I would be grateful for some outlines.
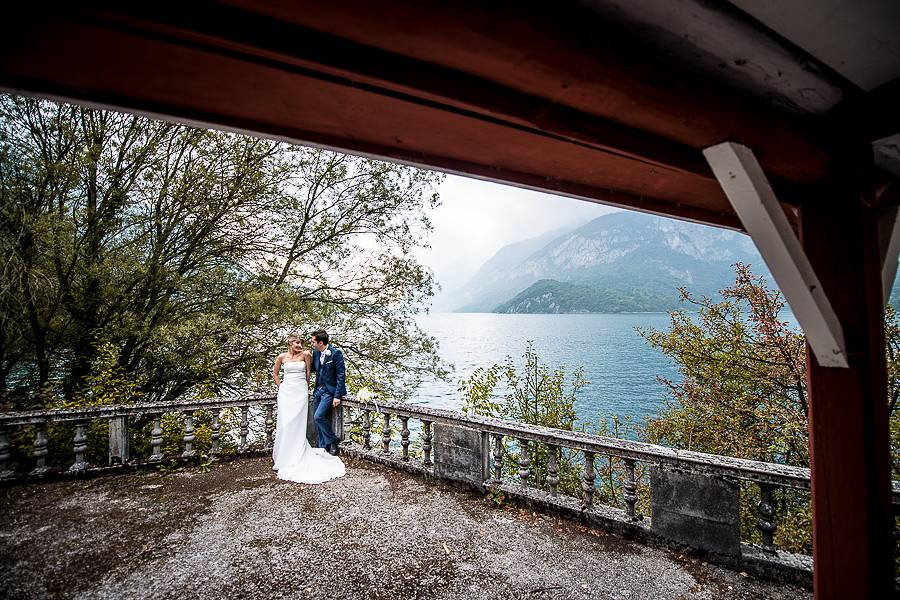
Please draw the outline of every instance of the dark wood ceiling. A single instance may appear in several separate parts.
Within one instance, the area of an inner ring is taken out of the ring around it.
[[[834,163],[832,150],[840,143],[825,116],[780,110],[765,99],[706,75],[579,4],[544,3],[351,0],[330,3],[238,0],[230,2],[143,3],[93,2],[15,8],[8,14],[0,31],[0,86],[8,90],[72,100],[355,152],[738,229],[739,222],[700,153],[703,148],[729,139],[753,148],[787,209],[813,198]]]

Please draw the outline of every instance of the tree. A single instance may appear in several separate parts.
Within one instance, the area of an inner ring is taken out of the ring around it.
[[[697,310],[696,317],[685,311],[671,312],[669,331],[638,330],[647,341],[675,360],[683,379],[680,383],[662,379],[672,396],[661,416],[649,423],[646,433],[650,440],[682,448],[757,460],[803,466],[809,466],[805,345],[803,335],[780,317],[786,303],[780,291],[768,289],[764,277],[753,275],[748,265],[737,263],[735,285],[721,292],[723,299],[720,303],[706,297],[695,298],[682,289],[682,299]],[[894,310],[889,305],[885,317],[889,380],[888,403],[893,424],[897,419],[897,402],[900,392],[896,358],[900,342],[900,330]]]
[[[434,343],[412,320],[434,288],[431,274],[411,257],[412,250],[425,244],[431,226],[425,212],[440,202],[434,189],[442,177],[431,172],[272,141],[187,127],[136,116],[4,95],[0,99],[0,249],[4,257],[0,295],[0,392],[12,408],[29,408],[90,396],[90,375],[113,347],[119,368],[142,382],[137,394],[148,400],[167,400],[193,393],[236,393],[268,388],[267,371],[287,332],[325,326],[346,350],[355,377],[401,396],[410,387],[401,380],[442,371]]]
[[[468,380],[459,381],[459,390],[464,400],[463,410],[468,413],[486,417],[505,418],[525,423],[570,431],[574,430],[576,422],[575,405],[579,391],[590,383],[584,377],[582,369],[576,370],[566,386],[565,366],[553,371],[541,364],[532,343],[528,342],[524,355],[524,368],[518,370],[511,357],[507,357],[504,363],[476,369]],[[580,494],[582,463],[575,454],[563,448],[558,458],[559,492],[571,495]],[[532,486],[542,487],[546,485],[548,461],[548,447],[542,444],[529,444],[529,455]],[[515,459],[520,449],[514,440],[505,439],[503,472],[508,476],[515,476],[519,467]],[[498,385],[506,393],[501,397],[496,396]]]
[[[786,303],[779,291],[767,289],[763,278],[752,274],[748,265],[736,264],[736,285],[721,291],[724,301],[718,302],[706,297],[696,298],[682,289],[682,300],[697,310],[696,314],[685,311],[671,311],[669,331],[638,330],[650,343],[675,360],[683,379],[679,384],[663,378],[672,398],[660,417],[650,422],[646,432],[651,440],[682,448],[757,460],[807,466],[809,458],[806,434],[808,408],[805,381],[805,348],[803,336],[779,317]]]
[[[764,278],[754,275],[747,265],[737,263],[735,285],[721,291],[723,301],[694,297],[682,290],[682,299],[697,312],[672,311],[668,331],[638,330],[649,343],[674,359],[682,377],[681,383],[661,378],[671,394],[666,408],[646,425],[643,435],[648,441],[685,449],[763,461],[809,467],[805,343],[802,334],[780,318],[786,302],[779,291],[767,288]],[[776,544],[788,550],[809,552],[811,547],[809,501],[807,494],[780,489],[774,498],[779,505]],[[894,309],[888,306],[885,317],[889,382],[889,404],[894,473],[900,473],[900,416],[896,411],[900,388],[897,359],[900,344],[900,331]],[[742,496],[742,522],[748,539],[756,536],[756,487],[751,485]]]

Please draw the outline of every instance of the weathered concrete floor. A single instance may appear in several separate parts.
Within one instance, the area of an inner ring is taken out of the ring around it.
[[[211,472],[149,473],[15,487],[0,492],[0,598],[70,597],[75,598],[449,598],[622,598],[647,599],[714,598],[805,598],[811,594],[796,587],[764,583],[718,567],[703,564],[668,551],[638,545],[583,528],[577,524],[510,507],[492,508],[478,495],[445,488],[379,466],[347,460],[347,477],[317,487],[277,481],[266,459],[247,459],[218,465]]]

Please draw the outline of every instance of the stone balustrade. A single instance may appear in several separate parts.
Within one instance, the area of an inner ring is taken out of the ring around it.
[[[499,492],[535,507],[565,513],[639,539],[652,540],[704,550],[721,562],[756,572],[807,579],[811,572],[812,558],[775,550],[777,503],[772,499],[776,489],[810,490],[810,470],[803,468],[675,449],[647,443],[562,430],[391,401],[361,402],[351,398],[344,401],[335,419],[345,452],[439,480],[457,482],[494,494]],[[739,517],[740,495],[755,485],[760,545],[743,543]],[[606,482],[616,487],[624,507],[597,504],[597,460],[618,461],[618,467]],[[581,470],[580,496],[576,497],[560,493],[560,464],[562,451],[568,451]],[[545,460],[542,486],[535,482],[533,457],[541,446]],[[650,515],[641,515],[638,509],[638,485],[648,488]],[[417,444],[410,440],[409,420],[420,422]],[[381,423],[379,446],[374,448],[371,437],[373,424]],[[900,507],[900,487],[895,483],[892,496],[895,508]],[[401,451],[392,451],[392,444],[399,434]],[[390,425],[397,419],[403,423],[399,432]],[[648,481],[638,482],[638,466]],[[409,446],[417,447],[417,456],[411,458]],[[505,456],[511,449],[516,455]]]
[[[239,413],[239,425],[235,432],[235,452],[270,451],[274,437],[274,414],[275,396],[262,395],[228,399],[215,398],[200,401],[130,405],[121,405],[0,413],[0,482],[27,478],[44,477],[53,470],[47,465],[48,446],[47,431],[52,424],[74,423],[74,435],[72,439],[73,462],[67,470],[73,475],[128,465],[153,464],[169,459],[194,459],[197,455],[195,448],[195,415],[202,411],[210,414],[211,443],[208,456],[214,459],[222,453],[222,438],[221,415],[223,410],[231,409]],[[109,448],[107,464],[89,464],[84,457],[87,447],[86,429],[89,422],[104,420],[109,424]],[[33,469],[16,472],[10,468],[11,451],[10,436],[16,428],[30,428],[35,432],[32,453]],[[184,427],[182,452],[168,456],[163,453],[163,434],[162,419],[165,414],[182,414]],[[147,419],[152,422],[150,433],[150,453],[146,456],[131,456],[129,426],[136,421]],[[264,429],[264,442],[256,447],[249,444],[250,415],[254,408],[259,413]]]
[[[537,508],[564,513],[638,539],[655,540],[704,550],[723,562],[784,575],[786,570],[809,575],[812,559],[777,551],[774,542],[777,518],[777,489],[806,490],[811,486],[809,469],[679,450],[646,443],[549,428],[393,401],[363,402],[350,397],[334,411],[334,425],[345,453],[431,478],[464,485],[520,501]],[[209,458],[220,456],[226,435],[233,453],[270,452],[275,439],[275,396],[262,395],[228,399],[211,399],[192,402],[0,413],[0,481],[26,480],[55,474],[78,474],[128,465],[155,464],[167,459],[188,460],[195,459],[195,415],[209,413]],[[68,469],[52,469],[47,465],[49,426],[59,423],[73,423],[72,462]],[[91,465],[86,461],[86,425],[97,420],[109,421],[109,464]],[[760,545],[743,544],[739,518],[740,495],[755,487]],[[10,436],[19,427],[34,432],[30,466],[10,469]],[[182,452],[164,455],[162,417],[167,414],[183,415]],[[129,455],[129,425],[150,420],[149,455]],[[598,461],[607,461],[604,482],[622,500],[615,506],[598,502]],[[580,469],[577,486],[571,486],[571,472],[567,493],[561,490],[563,454]],[[221,417],[225,409],[233,410],[232,430],[226,431]],[[259,429],[259,441],[254,444],[249,439],[251,420]],[[900,487],[894,485],[894,506],[900,506]],[[639,506],[649,507],[650,515],[642,515]]]

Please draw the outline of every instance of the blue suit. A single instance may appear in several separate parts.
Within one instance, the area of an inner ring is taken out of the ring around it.
[[[345,379],[346,371],[344,358],[341,350],[329,345],[324,352],[325,356],[322,363],[322,353],[317,350],[313,350],[312,369],[316,374],[316,381],[313,393],[314,409],[318,446],[323,449],[339,441],[332,428],[332,401],[335,397],[342,398],[346,395],[346,386]]]

